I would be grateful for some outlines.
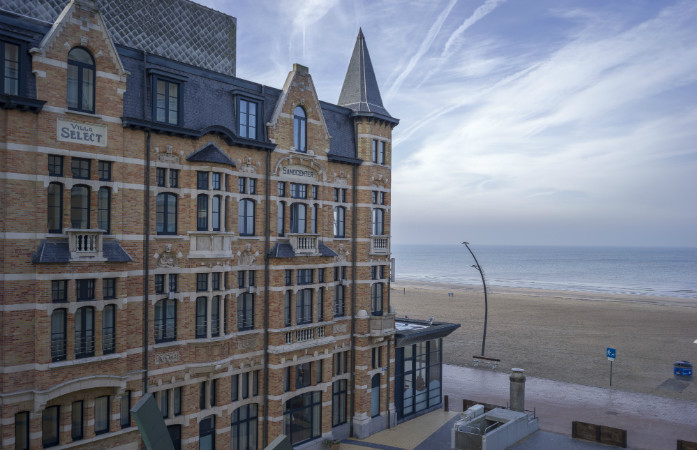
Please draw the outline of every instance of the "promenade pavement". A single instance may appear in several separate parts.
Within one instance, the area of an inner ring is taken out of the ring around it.
[[[534,409],[539,420],[540,431],[509,448],[511,450],[572,450],[615,449],[617,448],[570,438],[571,422],[575,420],[625,429],[628,433],[628,448],[636,450],[675,450],[677,439],[697,442],[697,402],[670,399],[662,397],[527,377],[526,384],[526,409]],[[449,396],[450,412],[438,410],[405,422],[394,428],[382,431],[362,440],[350,438],[342,441],[342,450],[365,450],[369,448],[388,450],[431,450],[448,449],[450,445],[450,431],[461,410],[463,399],[505,406],[509,399],[509,374],[490,370],[444,365],[443,376],[444,394]]]

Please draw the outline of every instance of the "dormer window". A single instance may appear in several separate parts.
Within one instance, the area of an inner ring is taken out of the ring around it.
[[[306,139],[306,115],[304,110],[301,106],[296,106],[294,112],[294,144],[295,150],[303,153],[307,152]]]
[[[157,77],[154,77],[154,109],[153,114],[155,121],[175,125],[180,125],[180,84],[181,83]]]
[[[75,47],[68,53],[68,72],[67,103],[69,109],[90,113],[94,113],[95,106],[94,102],[95,96],[95,65],[94,60],[91,55],[86,49],[79,47]]]
[[[258,106],[256,102],[241,99],[239,102],[239,114],[238,118],[239,126],[239,136],[244,138],[257,140],[257,111]]]

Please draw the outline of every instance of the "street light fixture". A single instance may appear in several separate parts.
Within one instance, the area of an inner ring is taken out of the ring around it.
[[[484,293],[485,307],[484,325],[482,345],[481,356],[485,356],[485,352],[486,332],[487,328],[488,308],[487,291],[485,279],[483,271],[476,257],[470,248],[468,242],[462,242],[467,248],[470,253],[474,259],[476,264],[471,266],[479,271],[482,280]]]

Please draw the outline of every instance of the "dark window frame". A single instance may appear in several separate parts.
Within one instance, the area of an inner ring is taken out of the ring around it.
[[[77,179],[91,179],[91,159],[73,157],[71,160],[71,174],[72,178]]]
[[[81,440],[84,438],[84,403],[81,399],[76,401],[72,402],[71,409],[71,438],[73,442]],[[79,420],[76,420],[76,406],[80,407],[79,408]]]
[[[251,199],[245,198],[240,200],[238,210],[238,231],[240,236],[255,236],[255,217],[256,203]]]
[[[96,435],[104,434],[110,432],[111,412],[111,400],[109,394],[104,396],[100,396],[95,398],[94,414],[94,431]],[[106,403],[105,414],[105,423],[103,428],[98,428],[98,415],[97,402],[103,399]]]
[[[95,279],[75,279],[76,299],[78,301],[90,301],[95,299]]]
[[[207,336],[207,330],[208,326],[207,322],[208,298],[204,296],[199,296],[201,297],[197,297],[195,304],[195,339],[205,339]]]
[[[45,408],[42,412],[42,442],[43,448],[53,447],[59,445],[60,441],[60,405],[53,405]],[[52,430],[47,430],[47,425],[52,427]],[[46,417],[50,410],[51,417]],[[47,437],[47,431],[52,432]]]
[[[116,350],[116,306],[112,304],[105,306],[102,312],[102,354],[114,354]],[[106,314],[108,310],[111,311],[111,323],[107,322],[108,315]]]
[[[96,63],[94,57],[88,49],[80,46],[76,46],[71,49],[68,54],[68,80],[66,100],[67,100],[68,109],[78,111],[94,114],[96,102]],[[91,64],[71,59],[70,53],[77,49],[85,51],[92,60]],[[76,92],[73,92],[71,88],[70,75],[71,67],[76,67],[77,73]],[[86,104],[87,101],[84,97],[86,87],[91,90],[91,95],[92,105]],[[91,80],[86,80],[85,71],[91,70],[91,74],[87,73]],[[78,106],[71,106],[70,104],[73,97]]]
[[[254,302],[255,304],[254,294],[250,293],[242,293],[237,297],[238,305],[237,309],[238,315],[238,331],[250,330],[254,329]]]
[[[177,333],[177,301],[173,299],[160,299],[154,306],[155,313],[154,316],[154,335],[155,343],[161,343],[175,341]],[[173,305],[173,317],[168,316],[168,312],[170,304]],[[161,311],[158,318],[158,308]],[[159,325],[160,330],[158,333],[158,326]]]
[[[336,206],[334,209],[334,238],[346,238],[345,227],[345,207],[341,206]]]
[[[111,220],[111,189],[107,187],[100,187],[97,194],[98,206],[97,204],[98,222],[98,227],[106,232],[104,234],[111,234],[111,228],[110,230]]]
[[[12,42],[5,40],[3,35],[3,40],[0,40],[0,93],[7,95],[13,95],[17,96],[21,95],[23,88],[22,78],[23,72],[23,55],[24,51],[22,45],[16,42]],[[17,59],[16,61],[8,59],[7,50],[6,46],[12,46],[16,47]],[[16,67],[16,77],[11,75],[12,69],[7,66],[8,61],[12,62]],[[16,90],[7,88],[8,80],[14,80],[16,85]]]
[[[67,308],[58,308],[53,311],[51,317],[51,361],[54,362],[66,360],[67,356]],[[62,322],[61,326],[62,330],[56,330],[54,326],[56,321],[53,317],[61,318],[58,314],[62,315]]]
[[[29,450],[30,446],[30,411],[22,411],[15,414],[14,419],[15,450]]]
[[[304,109],[299,105],[294,108],[293,117],[293,142],[295,151],[306,153],[307,151],[307,115]]]
[[[48,170],[49,176],[56,176],[61,177],[63,176],[64,160],[63,156],[59,155],[48,155]]]
[[[156,230],[158,235],[177,235],[178,210],[178,195],[170,192],[164,192],[158,194],[156,198]],[[172,198],[174,201],[173,207],[175,212],[170,211]]]
[[[53,303],[63,303],[67,302],[68,280],[51,280],[52,300]]]
[[[167,170],[164,168],[158,168],[160,167],[156,168],[156,185],[159,187],[165,187],[166,185],[166,174]]]
[[[299,325],[311,323],[313,322],[313,295],[314,289],[310,288],[297,290],[296,297],[296,324]]]
[[[63,227],[63,184],[55,182],[49,183],[47,191],[47,223],[48,233],[62,233]],[[58,192],[54,192],[56,188]]]
[[[112,175],[112,161],[104,161],[100,160],[98,163],[98,177],[100,181],[111,181]]]
[[[70,227],[76,229],[90,229],[91,211],[91,189],[89,186],[82,184],[76,184],[71,188],[70,211]],[[83,203],[77,203],[73,198],[77,195],[83,196]]]
[[[181,126],[183,121],[183,112],[182,103],[184,86],[182,81],[176,80],[158,75],[152,75],[152,119],[154,122],[163,123],[175,126]],[[177,85],[176,104],[176,120],[172,121],[170,115],[172,111],[170,104],[170,86]],[[164,103],[162,107],[158,107],[158,98],[160,94],[158,90],[158,82],[164,82]],[[158,113],[160,109],[165,116],[162,120],[158,118]]]
[[[95,356],[95,343],[96,339],[95,328],[95,308],[91,306],[85,306],[77,309],[75,316],[75,338],[74,347],[75,359],[79,359],[91,357]]]
[[[259,130],[260,106],[259,102],[253,101],[246,98],[238,98],[238,114],[237,123],[239,136],[246,139],[255,140],[259,140]],[[254,114],[250,113],[250,106],[254,106]],[[249,132],[253,129],[253,133]],[[250,118],[254,118],[251,121]]]

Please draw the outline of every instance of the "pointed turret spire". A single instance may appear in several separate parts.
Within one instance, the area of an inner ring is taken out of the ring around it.
[[[357,39],[338,101],[338,105],[352,109],[357,116],[372,116],[398,124],[398,120],[392,117],[383,105],[378,85],[363,34],[360,28]]]

